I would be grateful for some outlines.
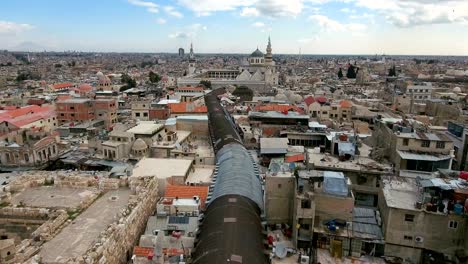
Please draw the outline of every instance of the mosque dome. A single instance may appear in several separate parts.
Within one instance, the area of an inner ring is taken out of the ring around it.
[[[258,48],[249,56],[252,57],[264,57],[264,55]]]
[[[303,100],[302,96],[297,94],[292,94],[289,98],[291,103],[295,103],[296,104],[302,102]]]
[[[453,93],[461,93],[461,88],[460,87],[457,87],[453,88]]]
[[[287,101],[288,99],[286,95],[282,94],[278,94],[275,96],[275,100],[280,101]]]
[[[100,71],[96,73],[96,76],[99,78],[103,77],[105,75]]]
[[[134,143],[133,142],[132,150],[135,151],[142,151],[147,149],[148,147],[146,143],[141,138],[137,138],[139,139],[136,139]]]

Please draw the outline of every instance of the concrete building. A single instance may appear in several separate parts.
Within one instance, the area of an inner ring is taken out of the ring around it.
[[[109,140],[102,142],[102,150],[103,154],[106,159],[122,159],[129,158],[131,153],[132,147],[135,141],[135,137],[133,133],[122,131],[118,131],[114,130],[109,133]]]
[[[341,172],[321,171],[311,171],[299,170],[295,182],[295,188],[292,237],[295,247],[307,250],[311,247],[318,248],[327,248],[332,256],[340,258],[346,256],[352,256],[359,257],[363,254],[383,255],[383,236],[378,225],[377,214],[373,209],[354,207],[354,196],[350,187],[351,183]]]
[[[452,140],[454,144],[454,157],[451,169],[457,170],[464,171],[468,170],[468,128],[464,125],[460,123],[450,122],[449,120],[448,125],[448,130],[445,134]]]
[[[429,132],[422,129],[416,129],[402,122],[397,122],[381,120],[376,125],[376,129],[373,136],[375,136],[378,148],[381,148],[385,156],[388,157],[393,164],[396,171],[421,171],[432,172],[439,168],[446,169],[451,167],[454,151],[454,145],[452,140],[443,133],[439,132]]]
[[[60,154],[58,143],[59,142],[58,133],[53,133],[51,134],[45,131],[35,131],[23,129],[19,130],[13,131],[0,137],[0,167],[5,169],[18,167],[22,169],[27,169],[42,168],[48,165],[50,161],[56,159]]]
[[[105,120],[105,125],[108,129],[113,126],[117,119],[117,107],[115,99],[98,99],[94,100],[90,99],[75,98],[56,102],[56,107],[57,117],[61,125],[62,124],[68,122],[82,122],[94,120]]]
[[[432,94],[433,88],[432,83],[426,82],[422,82],[420,83],[409,83],[406,89],[406,94],[410,96],[414,102],[415,103],[425,103],[426,101],[427,100],[432,98]]]
[[[151,107],[151,102],[149,101],[134,101],[136,102],[132,102],[131,105],[132,119],[136,120],[147,121],[151,120],[149,116],[149,114]]]
[[[385,239],[385,255],[401,257],[407,263],[430,263],[431,258],[433,263],[451,263],[455,261],[456,255],[462,253],[467,254],[465,245],[467,222],[462,203],[459,199],[465,200],[467,188],[462,181],[455,178],[430,178],[424,179],[420,178],[416,179],[397,177],[383,179],[383,187],[380,193],[379,206]]]

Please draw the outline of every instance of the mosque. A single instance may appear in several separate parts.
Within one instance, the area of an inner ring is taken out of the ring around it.
[[[248,58],[246,65],[241,65],[236,69],[207,69],[203,70],[197,69],[195,56],[193,52],[193,46],[191,45],[189,57],[189,63],[186,76],[177,79],[177,87],[196,86],[203,80],[210,80],[213,89],[224,87],[231,85],[246,86],[254,90],[266,90],[278,84],[278,75],[273,58],[270,37],[267,44],[266,55],[257,48]]]

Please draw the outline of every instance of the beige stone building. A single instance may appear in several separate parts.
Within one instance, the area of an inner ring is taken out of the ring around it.
[[[382,120],[376,124],[376,129],[374,135],[376,139],[377,147],[381,149],[386,157],[388,157],[393,164],[396,171],[408,170],[413,171],[421,171],[432,172],[439,168],[445,169],[451,167],[454,145],[452,140],[443,133],[437,132],[433,132],[422,129],[415,129],[403,121],[387,120]]]
[[[456,197],[464,196],[467,189],[455,189],[452,185],[459,186],[456,179],[446,179],[436,178],[421,180],[400,177],[398,178],[387,178],[382,181],[384,185],[380,193],[379,204],[382,221],[382,227],[385,238],[385,255],[402,257],[408,263],[424,263],[431,257],[435,258],[436,263],[443,263],[447,259],[454,260],[457,252],[465,250],[465,254],[467,254],[465,245],[467,224],[467,220],[464,215],[462,205],[457,205]]]

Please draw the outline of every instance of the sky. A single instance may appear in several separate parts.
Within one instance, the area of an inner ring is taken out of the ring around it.
[[[181,47],[188,51],[192,41],[196,53],[250,53],[257,48],[265,50],[270,35],[274,54],[358,54],[445,55],[468,55],[468,0],[150,0],[0,0],[0,48],[13,50],[28,47],[59,51],[69,50],[107,52],[176,52]]]

